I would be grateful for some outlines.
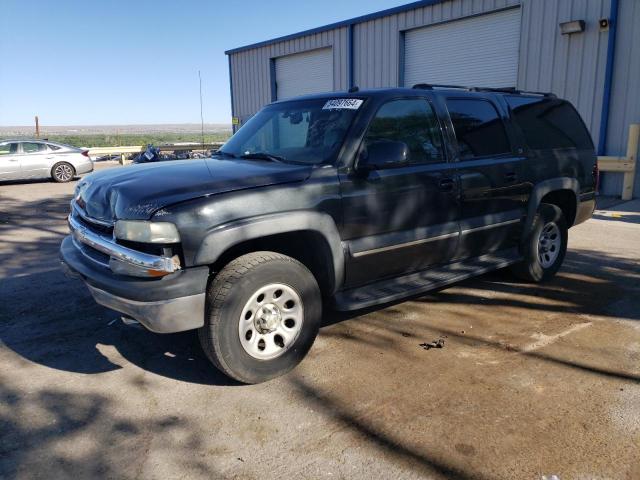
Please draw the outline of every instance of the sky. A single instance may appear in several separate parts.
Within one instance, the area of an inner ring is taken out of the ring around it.
[[[250,0],[238,1],[172,0],[0,0],[0,126],[32,125],[37,114],[42,125],[97,125],[167,123],[200,123],[198,69],[202,76],[204,122],[209,123],[231,123],[228,69],[226,50],[408,3],[409,0]]]

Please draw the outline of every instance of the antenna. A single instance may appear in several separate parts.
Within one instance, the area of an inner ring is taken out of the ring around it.
[[[202,90],[202,85],[201,74],[200,70],[198,70],[199,82],[200,104],[201,127],[201,134],[202,148],[204,152],[204,143],[205,145],[204,136],[204,132],[203,111]]]

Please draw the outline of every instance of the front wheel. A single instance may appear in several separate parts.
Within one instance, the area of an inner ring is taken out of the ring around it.
[[[321,320],[322,304],[320,290],[314,277],[305,266],[293,258],[273,252],[254,252],[235,259],[214,277],[208,289],[205,324],[199,331],[199,339],[205,353],[212,363],[225,374],[243,383],[259,383],[284,374],[294,368],[304,357],[311,347],[317,335]]]
[[[513,266],[513,271],[519,278],[531,282],[539,282],[547,280],[554,276],[562,265],[566,253],[568,236],[568,229],[565,218],[560,208],[551,204],[541,204],[533,221],[531,232],[522,245],[523,261]]]

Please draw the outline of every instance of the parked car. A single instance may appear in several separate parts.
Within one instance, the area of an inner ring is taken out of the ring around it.
[[[550,94],[419,85],[412,89],[389,89],[308,96],[267,105],[247,123],[210,159],[170,162],[95,173],[78,183],[69,218],[71,233],[61,244],[61,258],[69,271],[83,278],[97,302],[135,319],[154,332],[174,332],[197,328],[205,355],[224,373],[242,382],[257,383],[284,374],[300,362],[311,347],[320,326],[323,304],[347,311],[393,302],[509,265],[524,281],[539,282],[551,278],[559,269],[566,253],[568,229],[588,219],[594,210],[598,160],[589,134],[573,105]]]
[[[0,141],[0,180],[18,180],[50,177],[57,182],[68,182],[78,175],[93,171],[93,163],[86,150],[54,142],[31,139],[29,140],[8,140]]]

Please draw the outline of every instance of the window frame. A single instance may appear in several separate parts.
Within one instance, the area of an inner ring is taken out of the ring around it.
[[[370,116],[365,130],[362,135],[356,154],[356,161],[354,165],[357,169],[357,163],[365,143],[368,134],[372,124],[380,110],[387,104],[395,101],[406,100],[420,100],[425,102],[429,105],[437,123],[442,145],[441,149],[442,153],[442,160],[437,162],[424,162],[408,163],[402,167],[432,166],[449,163],[448,141],[442,120],[439,113],[436,105],[432,98],[420,95],[406,95],[402,96],[388,98],[381,101]]]
[[[456,96],[444,96],[443,101],[451,128],[452,140],[455,145],[455,162],[466,162],[480,160],[485,160],[491,158],[505,158],[514,155],[514,150],[515,146],[512,138],[509,134],[509,129],[505,119],[504,113],[500,107],[495,102],[488,98],[484,97]],[[460,155],[460,148],[456,129],[447,102],[450,100],[479,101],[485,102],[492,106],[496,113],[502,125],[509,148],[508,152],[478,156],[474,156],[470,158],[462,158]]]

